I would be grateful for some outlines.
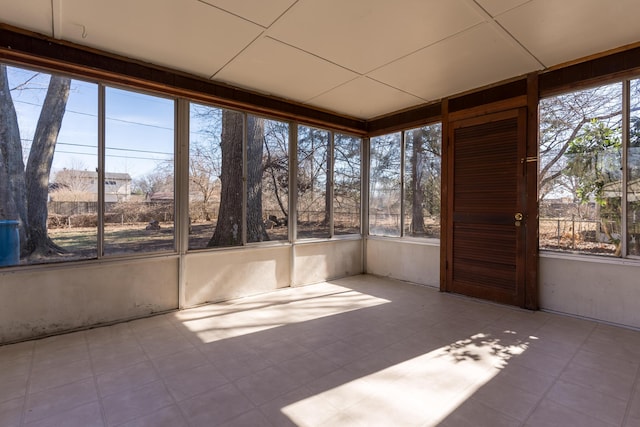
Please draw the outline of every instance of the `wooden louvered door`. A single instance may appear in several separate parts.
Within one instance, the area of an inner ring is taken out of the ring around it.
[[[507,304],[524,306],[525,279],[525,208],[526,199],[525,195],[526,109],[522,108],[475,118],[450,122],[449,133],[450,151],[452,171],[449,182],[450,193],[449,198],[449,221],[447,253],[447,290],[453,292]]]

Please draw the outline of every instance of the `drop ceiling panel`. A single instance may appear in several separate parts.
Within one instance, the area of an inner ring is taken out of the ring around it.
[[[289,12],[275,23],[269,31],[270,36],[348,68],[359,73],[365,73],[396,59],[467,28],[482,21],[484,17],[467,0],[404,0],[400,2],[384,0],[325,0],[321,1],[301,0],[289,10]]]
[[[362,119],[370,119],[394,111],[422,104],[424,100],[380,83],[365,77],[360,77],[312,99],[309,103],[315,106],[333,111],[337,111],[350,116]]]
[[[205,77],[211,76],[263,31],[259,26],[198,1],[152,0],[113,0],[102,2],[79,0],[64,0],[62,7],[62,38],[71,41],[157,64],[171,67]]]
[[[500,14],[517,7],[532,0],[475,0],[478,4],[492,16],[494,17]]]
[[[12,25],[43,34],[48,36],[52,36],[52,4],[51,0],[0,0],[0,22]]]
[[[540,65],[514,42],[489,23],[485,23],[420,51],[370,73],[370,77],[413,94],[427,100],[433,100],[480,87],[539,69]]]
[[[231,13],[239,16],[265,27],[269,26],[296,1],[294,0],[244,0],[240,1],[236,0],[201,0],[204,2],[220,8]]]
[[[348,81],[358,77],[358,75],[336,65],[267,37],[256,41],[217,74],[215,79],[239,86],[291,99],[299,102],[303,102]]]
[[[614,48],[640,41],[640,28],[638,24],[640,13],[640,0],[617,0],[613,2],[604,2],[600,0],[534,0],[498,17],[498,21],[528,49],[548,67]]]

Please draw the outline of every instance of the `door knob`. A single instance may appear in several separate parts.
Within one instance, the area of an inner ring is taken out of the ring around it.
[[[521,221],[523,218],[523,214],[519,212],[517,213],[515,213],[514,217],[516,221]]]

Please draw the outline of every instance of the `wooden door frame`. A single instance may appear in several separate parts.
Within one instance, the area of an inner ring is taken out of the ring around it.
[[[442,161],[441,184],[441,231],[440,254],[440,291],[449,292],[448,273],[450,260],[453,205],[453,146],[449,136],[452,123],[461,120],[475,118],[515,109],[526,108],[525,150],[527,155],[520,160],[526,177],[525,184],[524,204],[526,208],[524,213],[526,220],[524,259],[523,265],[525,278],[523,307],[532,310],[539,310],[538,281],[538,191],[537,186],[538,162],[538,108],[539,92],[537,75],[531,73],[527,78],[527,94],[463,110],[450,113],[448,98],[442,101]]]

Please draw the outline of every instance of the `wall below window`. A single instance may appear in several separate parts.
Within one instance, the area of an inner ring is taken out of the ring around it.
[[[40,266],[27,269],[14,269],[0,272],[0,299],[3,303],[0,312],[0,344],[43,336],[141,317],[179,308],[180,263],[182,264],[183,302],[184,307],[258,294],[293,285],[299,286],[362,273],[362,240],[358,238],[305,243],[294,245],[259,246],[225,250],[196,252],[185,255],[182,262],[178,256],[152,257],[133,260],[119,260]]]
[[[366,244],[366,273],[377,275],[434,287],[439,287],[440,275],[440,248],[439,244],[406,239],[402,240],[383,238],[368,238]]]
[[[592,258],[565,255],[541,254],[539,269],[540,304],[542,309],[604,321],[640,329],[640,262],[627,260]]]
[[[74,264],[49,266],[31,269],[0,272],[0,299],[2,306],[0,313],[0,344],[42,336],[105,323],[146,316],[150,314],[175,309],[178,305],[178,292],[176,284],[178,279],[178,257],[168,257],[115,261],[83,265]]]

